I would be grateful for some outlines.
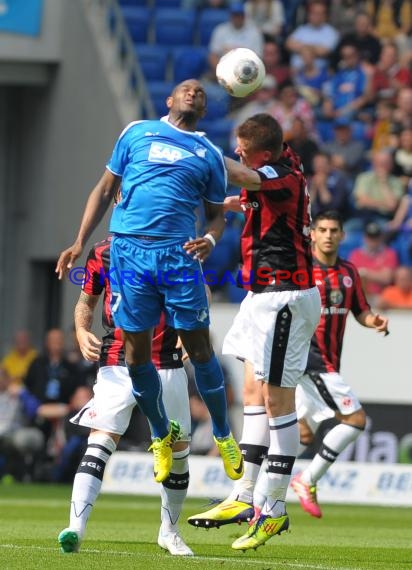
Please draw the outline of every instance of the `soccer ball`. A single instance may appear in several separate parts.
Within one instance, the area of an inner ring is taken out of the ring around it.
[[[231,50],[220,58],[216,68],[216,76],[219,83],[232,97],[244,97],[252,93],[260,87],[266,75],[264,64],[257,54],[253,50],[246,48],[237,48]]]

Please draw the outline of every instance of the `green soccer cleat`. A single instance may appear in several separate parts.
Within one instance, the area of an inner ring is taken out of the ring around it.
[[[154,459],[154,473],[156,482],[162,483],[169,475],[172,464],[172,447],[181,435],[181,429],[179,423],[173,420],[170,420],[170,431],[163,439],[157,438],[154,439],[149,449],[153,451]]]
[[[232,549],[239,550],[245,551],[253,548],[254,549],[264,544],[272,537],[280,534],[289,529],[289,518],[287,514],[276,518],[265,515],[261,515],[249,528],[245,535],[242,536],[232,543]]]
[[[62,553],[76,553],[79,551],[80,543],[80,538],[78,532],[74,531],[69,528],[66,528],[59,533],[58,539],[61,549]]]
[[[233,480],[237,480],[242,477],[244,470],[244,463],[242,453],[231,432],[227,437],[221,438],[213,438],[216,444],[223,461],[225,471],[228,477]]]
[[[218,528],[223,525],[235,523],[250,522],[254,515],[254,509],[252,505],[248,503],[226,499],[214,507],[203,513],[197,514],[192,516],[187,519],[188,523],[195,527],[206,528]]]

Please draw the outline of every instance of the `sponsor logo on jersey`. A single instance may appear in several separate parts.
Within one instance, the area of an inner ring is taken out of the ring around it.
[[[242,204],[241,205],[242,210],[252,209],[254,210],[258,210],[260,206],[259,202],[257,201],[251,201],[253,202],[249,202]]]
[[[161,143],[156,142],[151,144],[148,157],[148,162],[165,163],[174,163],[180,160],[194,156],[190,153],[178,147]]]
[[[341,304],[343,300],[343,295],[341,291],[337,289],[333,289],[335,290],[331,290],[329,297],[332,304],[337,305]]]

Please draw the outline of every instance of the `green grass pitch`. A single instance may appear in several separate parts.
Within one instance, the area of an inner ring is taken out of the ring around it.
[[[374,569],[387,570],[412,569],[412,508],[387,508],[324,505],[324,518],[318,520],[311,518],[295,504],[289,505],[292,531],[273,538],[263,547],[245,553],[233,551],[230,546],[233,540],[245,532],[246,526],[229,525],[216,530],[195,529],[186,523],[186,517],[205,509],[205,500],[187,500],[181,522],[181,534],[196,554],[193,558],[173,557],[156,545],[159,522],[159,499],[154,497],[101,495],[90,518],[87,533],[79,554],[61,554],[57,542],[59,530],[67,526],[71,487],[46,485],[0,485],[0,569],[47,570],[73,569],[124,570],[146,569],[165,570],[204,569],[211,570],[281,570],[285,569],[340,570]]]

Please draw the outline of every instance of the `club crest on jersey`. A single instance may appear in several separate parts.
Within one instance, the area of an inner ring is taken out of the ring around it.
[[[343,277],[342,281],[343,285],[347,288],[351,287],[353,285],[353,281],[351,277],[348,275],[347,275]]]
[[[165,163],[174,163],[178,161],[192,156],[192,154],[178,147],[171,145],[156,142],[151,144],[148,157],[148,162]]]
[[[266,165],[258,169],[260,173],[261,172],[265,175],[267,179],[271,179],[278,178],[279,176],[275,169],[271,166]]]
[[[342,292],[338,289],[336,289],[331,291],[329,296],[331,304],[337,305],[341,304],[343,300],[343,296]]]
[[[204,146],[197,145],[194,147],[194,151],[196,155],[200,158],[205,158],[206,154],[206,148],[202,147]]]

